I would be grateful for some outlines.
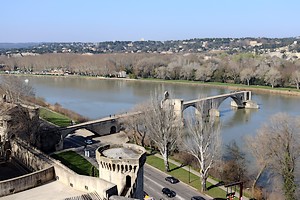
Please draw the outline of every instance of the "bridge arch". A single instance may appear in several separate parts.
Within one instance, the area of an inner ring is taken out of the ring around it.
[[[209,115],[209,114],[212,109],[218,110],[219,107],[226,99],[231,98],[236,104],[238,108],[244,108],[245,106],[247,97],[245,97],[243,93],[240,93],[236,94],[219,96],[215,98],[207,98],[199,99],[199,101],[196,101],[192,103],[184,104],[183,103],[182,112],[183,114],[185,110],[190,107],[194,107],[198,112],[203,112],[201,113],[205,115]],[[203,105],[200,106],[196,105],[199,103]],[[198,109],[203,108],[202,111]]]
[[[116,133],[117,131],[117,130],[116,126],[111,126],[110,130],[110,134]]]

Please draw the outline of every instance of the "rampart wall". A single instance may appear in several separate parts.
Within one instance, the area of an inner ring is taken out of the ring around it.
[[[99,195],[99,196],[103,198],[107,198],[112,195],[117,195],[117,186],[114,184],[99,178],[81,175],[79,175],[71,170],[60,163],[56,162],[54,166],[55,170],[56,179],[64,184],[74,188],[75,189],[86,192],[94,192],[96,191]]]
[[[61,182],[68,186],[73,187],[74,189],[89,193],[90,192],[97,192],[101,198],[107,198],[112,195],[117,195],[117,187],[116,185],[105,180],[94,177],[80,175],[71,170],[59,162],[53,159],[37,149],[32,147],[26,143],[18,139],[16,139],[11,142],[12,155],[18,160],[22,163],[28,168],[34,172],[23,176],[8,180],[0,182],[0,196],[3,196],[17,192],[23,191],[46,183],[52,180],[52,181],[56,180]]]
[[[0,181],[0,197],[12,194],[18,192],[33,188],[44,184],[51,181],[55,180],[55,173],[54,168],[52,165],[51,167],[41,170],[25,175],[18,177],[10,179],[4,181]]]

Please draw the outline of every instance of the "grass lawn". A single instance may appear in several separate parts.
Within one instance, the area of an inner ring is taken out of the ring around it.
[[[88,161],[85,158],[73,151],[67,151],[65,152],[60,153],[56,154],[53,154],[52,157],[56,159],[61,161],[62,163],[63,164],[75,172],[81,175],[93,176],[98,177],[99,175],[98,169],[95,167]],[[93,172],[94,169],[94,174]]]
[[[40,117],[41,117],[47,121],[48,121],[56,125],[61,127],[65,127],[70,125],[71,119],[63,115],[49,110],[42,107],[40,109]]]
[[[173,164],[171,162],[170,165],[171,172],[167,172],[167,174],[169,174],[174,177],[178,178],[181,181],[191,186],[200,191],[201,187],[201,183],[199,177],[191,173],[190,174],[190,184],[189,181],[189,172],[186,170],[182,168],[177,168],[179,167]],[[153,155],[149,155],[151,156],[147,156],[147,161],[146,159],[147,164],[148,164],[162,171],[164,171],[164,164],[163,160]],[[206,192],[206,194],[215,198],[217,197],[220,198],[226,198],[226,193],[224,190],[217,188],[219,187],[214,187]],[[208,188],[213,185],[212,184],[208,182],[207,181],[207,186]]]

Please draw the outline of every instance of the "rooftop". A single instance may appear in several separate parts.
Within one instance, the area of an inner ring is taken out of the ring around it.
[[[107,157],[113,159],[125,159],[134,158],[138,158],[140,157],[140,153],[132,149],[122,147],[118,147],[116,148],[111,148],[103,151],[102,154]]]

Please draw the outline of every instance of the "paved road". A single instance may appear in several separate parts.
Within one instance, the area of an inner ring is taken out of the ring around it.
[[[145,163],[144,170],[144,191],[149,194],[148,195],[153,197],[157,200],[162,199],[186,200],[190,200],[192,196],[202,196],[206,199],[211,199],[198,192],[194,189],[181,182],[174,184],[168,183],[170,182],[165,181],[165,177],[169,176],[168,175],[146,164]],[[169,198],[166,196],[162,194],[162,188],[167,187],[176,192],[176,196],[173,198]]]

